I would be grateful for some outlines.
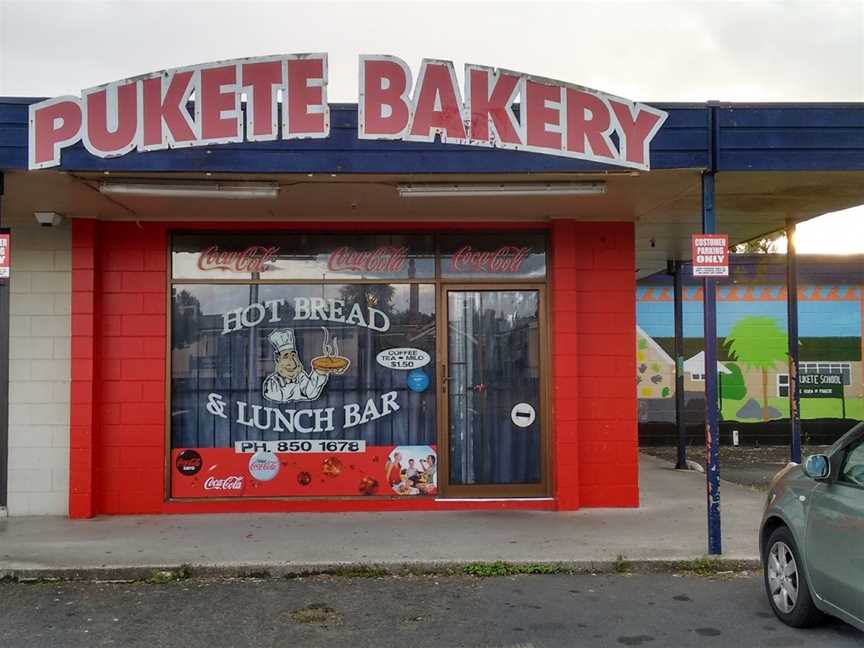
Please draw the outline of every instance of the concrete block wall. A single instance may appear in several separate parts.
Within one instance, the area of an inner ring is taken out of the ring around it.
[[[69,482],[69,417],[71,345],[70,329],[71,295],[71,227],[68,221],[55,228],[40,228],[31,214],[4,214],[3,224],[12,228],[12,263],[10,295],[9,450],[8,514],[15,515],[67,514]]]

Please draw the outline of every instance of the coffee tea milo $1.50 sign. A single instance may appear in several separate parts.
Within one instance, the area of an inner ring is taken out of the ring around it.
[[[431,358],[429,354],[421,349],[401,347],[386,349],[377,354],[376,359],[379,365],[391,369],[408,371],[426,366],[430,362]]]

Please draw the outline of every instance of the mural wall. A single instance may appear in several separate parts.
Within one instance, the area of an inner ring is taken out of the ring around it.
[[[788,419],[789,379],[784,255],[733,255],[729,278],[718,281],[718,371],[722,421],[729,423],[764,423]],[[801,416],[804,421],[864,420],[864,379],[862,375],[862,320],[864,316],[864,257],[801,256],[799,263],[799,325],[801,385]],[[669,275],[656,275],[641,281],[637,290],[637,390],[639,398],[640,433],[644,442],[664,432],[666,425],[675,423],[674,322],[672,281]],[[700,425],[704,414],[704,358],[701,283],[688,277],[683,292],[685,400],[687,424]]]

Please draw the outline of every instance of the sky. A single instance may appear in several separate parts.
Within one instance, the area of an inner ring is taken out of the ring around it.
[[[864,253],[864,206],[826,214],[818,218],[809,220],[797,226],[795,238],[797,254],[815,253],[844,254],[856,254]],[[785,237],[778,241],[774,250],[785,253],[787,247]]]
[[[328,52],[330,75],[328,91],[330,101],[357,102],[357,54],[390,54],[403,58],[416,74],[422,57],[454,60],[458,71],[467,62],[506,68],[584,85],[635,100],[654,101],[864,101],[864,0],[683,1],[507,2],[226,2],[200,1],[178,2],[0,0],[0,96],[53,96],[79,93],[84,88],[165,68],[215,60],[282,53]],[[864,252],[864,207],[800,226],[797,246],[800,252]]]

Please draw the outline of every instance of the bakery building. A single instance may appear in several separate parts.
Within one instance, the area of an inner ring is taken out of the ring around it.
[[[460,89],[452,63],[426,59],[415,74],[395,56],[360,57],[358,104],[328,104],[326,55],[287,55],[207,64],[157,72],[54,99],[0,98],[0,227],[8,228],[8,274],[0,287],[0,366],[8,369],[0,432],[0,503],[10,515],[45,514],[94,515],[278,511],[361,511],[519,508],[555,510],[639,506],[636,282],[689,255],[691,237],[709,223],[738,243],[819,214],[864,203],[864,106],[852,104],[671,104],[635,102],[584,87],[509,71],[467,64]]]

